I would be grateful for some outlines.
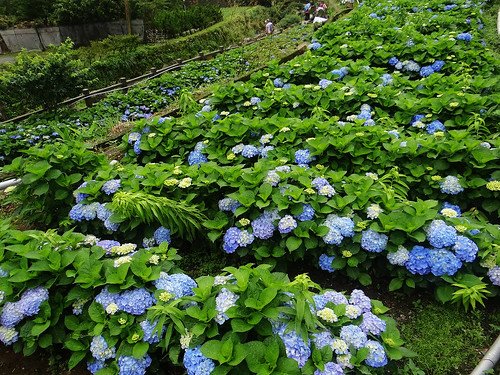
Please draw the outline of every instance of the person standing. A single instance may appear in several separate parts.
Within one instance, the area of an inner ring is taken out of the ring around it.
[[[274,30],[274,26],[271,20],[267,19],[269,20],[266,20],[265,30],[267,35],[269,35],[273,34]]]

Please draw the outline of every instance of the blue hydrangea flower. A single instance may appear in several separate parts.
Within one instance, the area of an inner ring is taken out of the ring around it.
[[[390,58],[388,62],[389,64],[389,65],[393,66],[397,66],[395,65],[399,63],[399,62],[398,58],[394,57]]]
[[[78,203],[72,207],[69,213],[70,220],[71,219],[79,222],[83,220],[84,220],[84,214],[83,209],[84,205],[80,203]]]
[[[386,322],[381,319],[372,313],[371,312],[367,312],[363,314],[363,319],[360,325],[361,330],[367,334],[371,334],[377,336],[384,332],[386,328]]]
[[[273,221],[268,215],[262,215],[254,220],[251,224],[253,230],[253,234],[256,238],[263,239],[268,239],[272,237],[274,232],[275,228]]]
[[[422,66],[419,73],[421,77],[427,77],[434,73],[432,66]]]
[[[237,201],[231,198],[224,198],[218,202],[219,209],[222,211],[230,211],[234,213],[236,210],[241,204]]]
[[[434,276],[452,276],[461,268],[462,264],[460,260],[450,251],[443,249],[433,249],[430,253],[430,258],[431,271]]]
[[[386,247],[388,239],[387,235],[378,233],[370,229],[362,232],[361,247],[365,250],[372,252],[379,253],[383,251]]]
[[[193,289],[197,287],[197,285],[195,281],[187,275],[183,274],[175,274],[169,275],[165,272],[161,272],[159,277],[154,283],[155,287],[158,289],[164,290],[174,295],[174,298],[177,299],[182,297],[194,295]]]
[[[210,359],[204,356],[201,351],[199,345],[198,347],[186,350],[183,361],[183,364],[186,369],[188,375],[209,375],[215,368],[215,363]]]
[[[145,313],[147,309],[153,305],[154,301],[152,296],[146,289],[142,288],[136,288],[138,289],[127,290],[121,293],[117,298],[116,303],[119,309],[130,314],[135,315],[141,315]]]
[[[95,301],[100,304],[105,310],[111,303],[116,304],[117,300],[119,296],[119,293],[111,293],[109,292],[107,287],[106,287],[95,297]]]
[[[395,252],[389,252],[387,255],[387,260],[388,258],[390,264],[401,266],[404,266],[409,259],[409,251],[405,248],[403,246],[399,246],[397,251]]]
[[[207,157],[200,151],[196,150],[192,151],[191,151],[188,156],[188,163],[190,166],[195,165],[199,165],[208,161]]]
[[[119,223],[112,222],[110,219],[111,218],[109,218],[104,221],[104,227],[108,230],[113,232],[117,231],[119,227]]]
[[[242,155],[243,156],[247,158],[251,158],[259,155],[260,152],[259,152],[258,148],[252,145],[245,145],[243,148],[241,153]]]
[[[438,131],[445,131],[446,129],[443,123],[438,120],[434,120],[436,121],[433,121],[427,125],[426,130],[428,134],[433,134]]]
[[[284,82],[279,78],[275,78],[277,79],[274,79],[273,83],[276,88],[282,88],[284,84]]]
[[[459,235],[452,249],[455,253],[456,257],[460,260],[464,262],[472,262],[476,259],[477,255],[479,249],[475,242],[468,238],[463,236]]]
[[[142,151],[140,147],[141,141],[140,139],[135,142],[134,141],[133,150],[136,155],[138,155],[142,153]]]
[[[1,267],[0,268],[0,278],[8,277],[9,276],[9,272],[5,270]]]
[[[431,269],[430,264],[430,250],[422,246],[414,246],[412,250],[411,250],[409,254],[409,258],[405,265],[406,268],[413,274],[424,275],[430,273]]]
[[[43,287],[37,287],[30,289],[26,290],[21,296],[20,300],[18,302],[18,306],[20,310],[24,316],[32,316],[38,314],[41,304],[49,298],[49,293],[47,289]]]
[[[489,270],[487,274],[491,281],[493,285],[500,286],[500,266],[494,266]]]
[[[100,361],[104,361],[111,358],[114,358],[116,354],[116,349],[113,347],[109,347],[104,337],[100,335],[98,336],[94,336],[91,342],[90,347],[90,351],[92,355],[96,360]]]
[[[20,305],[18,302],[6,302],[3,307],[2,312],[0,318],[0,323],[3,327],[8,328],[14,328],[24,318],[24,314]]]
[[[427,239],[432,246],[436,248],[442,248],[454,245],[457,239],[457,232],[455,228],[451,226],[446,225],[445,221],[439,220],[433,220],[427,230]]]
[[[149,320],[145,320],[140,323],[140,325],[143,331],[143,341],[147,342],[150,344],[154,344],[159,342],[160,338],[156,329],[157,323],[158,325],[158,320],[151,322],[147,321]],[[162,327],[162,331],[161,336],[163,336],[163,332],[165,331],[165,327]]]
[[[239,296],[225,288],[222,288],[216,298],[216,306],[215,308],[218,313],[216,317],[215,316],[215,321],[219,324],[223,324],[228,318],[227,314],[226,316],[226,311],[232,307],[236,306],[236,303],[239,298]]]
[[[383,347],[379,342],[372,340],[368,340],[365,347],[369,349],[369,353],[365,361],[366,364],[371,367],[377,368],[385,366],[388,362],[387,356]]]
[[[296,218],[300,221],[306,221],[311,220],[314,218],[315,212],[311,205],[309,204],[304,204],[303,207],[302,213],[296,216]]]
[[[444,209],[450,209],[454,211],[455,211],[456,215],[449,216],[452,217],[460,217],[461,215],[461,210],[459,206],[458,205],[454,205],[450,203],[444,201],[442,209],[440,212],[442,215]]]
[[[223,240],[223,250],[227,253],[234,253],[239,246],[239,242],[240,234],[241,230],[236,227],[232,227],[228,229],[224,235]]]
[[[325,89],[326,88],[333,83],[333,82],[327,79],[321,79],[318,84],[322,89]]]
[[[336,215],[330,214],[325,221],[324,225],[330,228],[335,228],[340,232],[343,237],[354,237],[354,229],[355,225],[352,219],[347,217],[340,217]]]
[[[313,341],[315,345],[318,349],[321,349],[326,346],[331,346],[334,340],[330,331],[324,331],[314,334],[313,335]]]
[[[463,191],[464,189],[460,184],[459,180],[457,177],[453,176],[448,176],[443,180],[442,180],[440,184],[440,188],[441,192],[448,194],[455,195]]]
[[[118,359],[119,375],[143,375],[146,373],[146,369],[150,366],[152,361],[148,354],[143,358],[138,359],[132,356],[120,356]]]
[[[112,212],[111,210],[107,208],[107,204],[99,204],[96,211],[96,216],[99,220],[104,221],[105,221],[110,218],[111,214],[112,216]]]
[[[381,78],[382,78],[382,86],[386,86],[391,84],[393,81],[393,77],[389,74],[383,74]]]
[[[371,119],[371,112],[369,111],[363,111],[363,110],[357,115],[357,119],[367,120]]]
[[[82,193],[78,193],[77,191],[81,188],[83,188],[87,186],[88,182],[83,182],[77,189],[75,192],[75,199],[76,203],[79,203],[89,196],[88,194]]]
[[[118,241],[112,240],[101,240],[96,243],[96,246],[102,247],[105,251],[106,249],[106,254],[111,254],[111,249],[116,246],[120,246],[120,244]]]
[[[313,159],[310,154],[310,151],[306,149],[302,149],[295,152],[295,163],[299,165],[306,165],[310,163]]]
[[[319,268],[330,273],[332,273],[336,270],[332,267],[332,263],[335,258],[335,256],[329,256],[326,254],[321,254],[319,258]]]
[[[268,152],[274,150],[274,147],[272,146],[265,146],[260,149],[260,156],[263,158],[267,158],[268,156]]]
[[[282,323],[273,329],[274,333],[278,335],[281,339],[285,347],[287,357],[296,360],[300,369],[303,367],[309,358],[311,354],[310,342],[309,338],[306,343],[302,338],[296,331],[292,331],[286,332],[286,324]]]
[[[410,122],[410,125],[412,125],[416,122],[421,120],[425,118],[425,115],[421,114],[418,114],[413,116]]]
[[[361,329],[361,328],[355,325],[348,325],[342,327],[340,333],[340,338],[345,341],[349,345],[351,345],[358,349],[362,348],[366,343],[367,341],[367,336]]]
[[[255,106],[256,105],[260,103],[261,101],[262,100],[258,97],[252,97],[250,100],[251,105]]]
[[[308,45],[308,49],[313,50],[317,50],[322,47],[322,46],[323,45],[318,42],[314,42]]]
[[[286,215],[282,218],[281,218],[278,224],[278,229],[280,233],[284,234],[289,233],[294,230],[297,226],[297,221],[290,215]]]
[[[335,291],[330,290],[326,291],[321,295],[328,301],[336,305],[343,304],[348,304],[348,301],[344,294]]]
[[[349,303],[356,306],[360,308],[363,313],[371,311],[371,302],[370,298],[365,295],[363,291],[358,289],[354,289],[351,293],[350,300],[349,298]]]
[[[464,41],[469,42],[472,40],[472,36],[471,34],[467,32],[468,33],[461,33],[457,35],[456,40],[460,40]]]
[[[97,372],[105,367],[105,361],[93,360],[95,361],[89,362],[87,364],[87,370],[92,374],[96,374]]]
[[[129,144],[132,144],[138,141],[140,141],[141,137],[142,137],[141,133],[135,132],[133,132],[129,134],[128,141]]]
[[[119,179],[112,179],[114,180],[110,180],[104,183],[101,189],[102,189],[105,194],[109,195],[113,194],[117,192],[121,186],[121,180]]]
[[[159,245],[164,242],[167,242],[169,245],[171,242],[171,234],[170,230],[162,226],[155,230],[153,237],[157,245]]]
[[[335,227],[330,227],[328,233],[324,236],[322,238],[325,243],[329,245],[340,245],[344,237],[342,235],[339,229]]]
[[[431,66],[434,71],[437,72],[438,72],[444,67],[445,63],[444,61],[440,60],[436,60]]]
[[[319,370],[315,370],[314,375],[343,375],[344,373],[342,366],[336,363],[332,362],[328,362],[324,364],[324,369],[323,371]]]

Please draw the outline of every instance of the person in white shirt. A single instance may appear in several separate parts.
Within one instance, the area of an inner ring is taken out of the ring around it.
[[[265,30],[268,35],[272,34],[274,30],[274,26],[270,19],[266,20]]]

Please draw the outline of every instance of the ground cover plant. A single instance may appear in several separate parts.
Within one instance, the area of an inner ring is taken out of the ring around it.
[[[99,374],[143,374],[158,367],[160,357],[183,366],[188,374],[250,373],[269,374],[418,373],[415,363],[426,371],[441,374],[467,371],[456,355],[443,364],[434,348],[426,349],[426,337],[418,338],[415,329],[421,323],[429,334],[451,335],[464,324],[475,345],[484,346],[486,340],[478,323],[432,324],[437,311],[418,308],[413,324],[406,322],[402,333],[415,341],[406,344],[381,301],[368,298],[360,288],[385,279],[388,293],[398,291],[415,296],[415,289],[430,290],[442,303],[455,304],[457,313],[440,314],[449,318],[467,316],[498,295],[500,281],[498,136],[499,102],[498,56],[481,43],[481,4],[465,0],[452,3],[434,0],[419,4],[404,0],[396,2],[366,2],[344,20],[324,26],[309,45],[310,51],[282,65],[275,64],[252,75],[249,81],[220,85],[208,99],[185,106],[182,117],[144,116],[122,140],[123,159],[92,169],[60,208],[69,218],[50,224],[62,232],[19,232],[2,223],[2,302],[0,340],[26,353],[61,342],[72,352],[71,365],[86,360],[89,371]],[[237,265],[194,279],[179,269],[176,248],[181,254],[195,251],[217,253]],[[315,267],[335,283],[350,279],[358,286],[348,293],[324,289],[305,274],[289,277],[297,265],[310,270]],[[405,367],[396,361],[416,355],[420,355]],[[475,350],[464,350],[464,358],[477,359]],[[10,192],[12,198],[27,192],[21,187]]]

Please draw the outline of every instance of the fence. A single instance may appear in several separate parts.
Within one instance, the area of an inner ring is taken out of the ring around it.
[[[0,30],[0,36],[3,40],[7,49],[11,52],[18,52],[23,49],[32,50],[43,50],[50,45],[59,45],[69,37],[77,46],[87,44],[93,40],[103,39],[110,35],[123,35],[127,34],[127,26],[125,21],[111,22],[66,26],[36,28]],[[132,33],[144,38],[144,22],[141,20],[132,20]]]

